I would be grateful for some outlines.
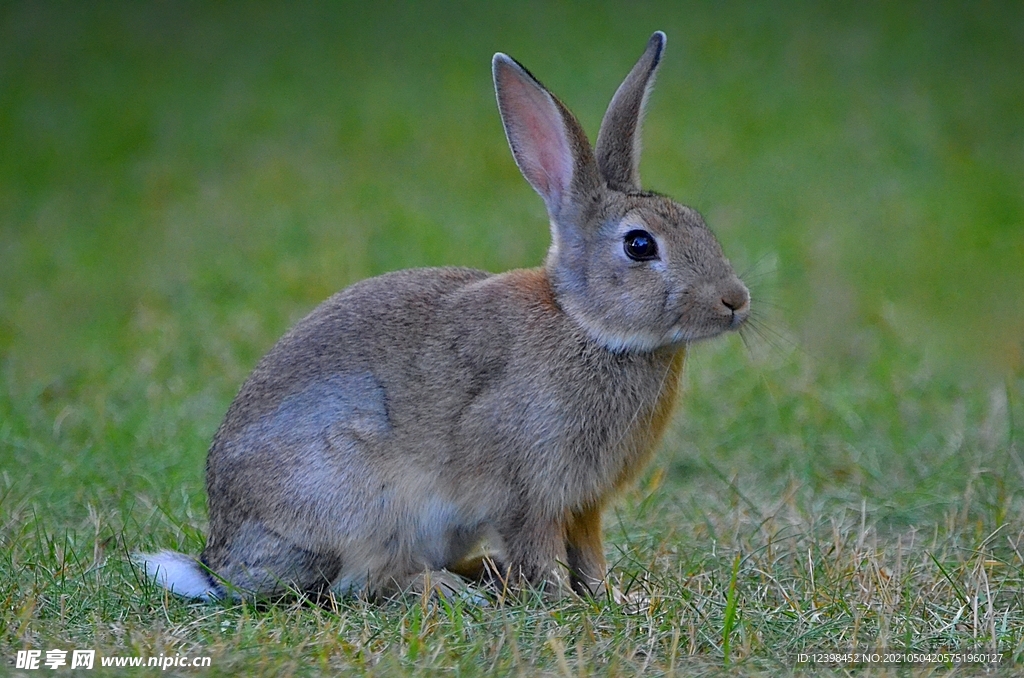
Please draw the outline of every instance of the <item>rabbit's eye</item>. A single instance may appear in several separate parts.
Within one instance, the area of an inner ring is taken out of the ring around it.
[[[646,261],[658,258],[657,244],[653,236],[644,230],[632,230],[625,235],[624,242],[624,250],[628,257],[636,261]]]

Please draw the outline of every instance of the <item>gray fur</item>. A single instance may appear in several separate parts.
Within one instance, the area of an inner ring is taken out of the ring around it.
[[[240,391],[213,440],[207,463],[210,533],[202,559],[219,596],[228,593],[217,577],[246,594],[275,595],[290,589],[387,595],[439,581],[451,588],[453,577],[441,570],[468,571],[485,541],[512,584],[530,582],[556,595],[569,587],[592,592],[606,576],[601,540],[601,510],[647,463],[672,411],[686,343],[737,328],[747,316],[749,296],[697,212],[663,197],[641,192],[621,175],[635,176],[635,148],[643,106],[665,39],[658,32],[614,99],[601,129],[600,164],[574,116],[519,64],[499,53],[492,62],[499,108],[515,161],[548,206],[553,242],[544,267],[496,274],[460,268],[404,270],[365,280],[331,297],[287,333],[257,366]],[[646,229],[658,243],[658,259],[636,262],[625,255],[623,237],[632,229]],[[140,557],[179,568],[180,557]],[[204,588],[191,579],[184,593]]]
[[[603,118],[596,146],[596,157],[599,168],[611,187],[621,190],[640,190],[640,182],[638,169],[641,149],[640,132],[647,102],[666,42],[666,35],[658,30],[651,37],[643,55],[617,90]]]

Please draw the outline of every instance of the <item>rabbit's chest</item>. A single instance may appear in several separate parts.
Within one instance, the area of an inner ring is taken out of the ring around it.
[[[567,504],[581,504],[601,498],[633,479],[646,465],[669,422],[676,397],[684,355],[682,350],[646,361],[588,360],[570,369],[551,368],[517,374],[507,371],[500,388],[482,389],[471,400],[449,410],[447,453],[470,475],[475,471],[506,479],[512,485],[519,482]]]
[[[615,477],[613,486],[616,490],[633,481],[649,462],[666,430],[671,418],[678,395],[680,379],[685,360],[685,349],[680,348],[674,355],[664,372],[664,376],[655,393],[653,407],[637,407],[643,412],[636,424],[627,428],[626,435],[628,442],[622,451],[622,463]]]

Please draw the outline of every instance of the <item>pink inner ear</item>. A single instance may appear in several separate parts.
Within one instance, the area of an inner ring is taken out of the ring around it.
[[[501,94],[502,106],[506,127],[516,161],[525,177],[544,199],[550,211],[554,211],[560,204],[562,195],[569,187],[573,171],[572,155],[567,139],[564,121],[556,105],[548,94],[511,67],[506,72]]]

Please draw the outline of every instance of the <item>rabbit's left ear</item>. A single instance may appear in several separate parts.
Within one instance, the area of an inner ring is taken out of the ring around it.
[[[596,146],[596,160],[602,176],[610,187],[622,191],[641,190],[638,170],[641,150],[640,133],[644,110],[665,45],[666,35],[658,30],[650,38],[644,53],[617,90],[603,118]]]

